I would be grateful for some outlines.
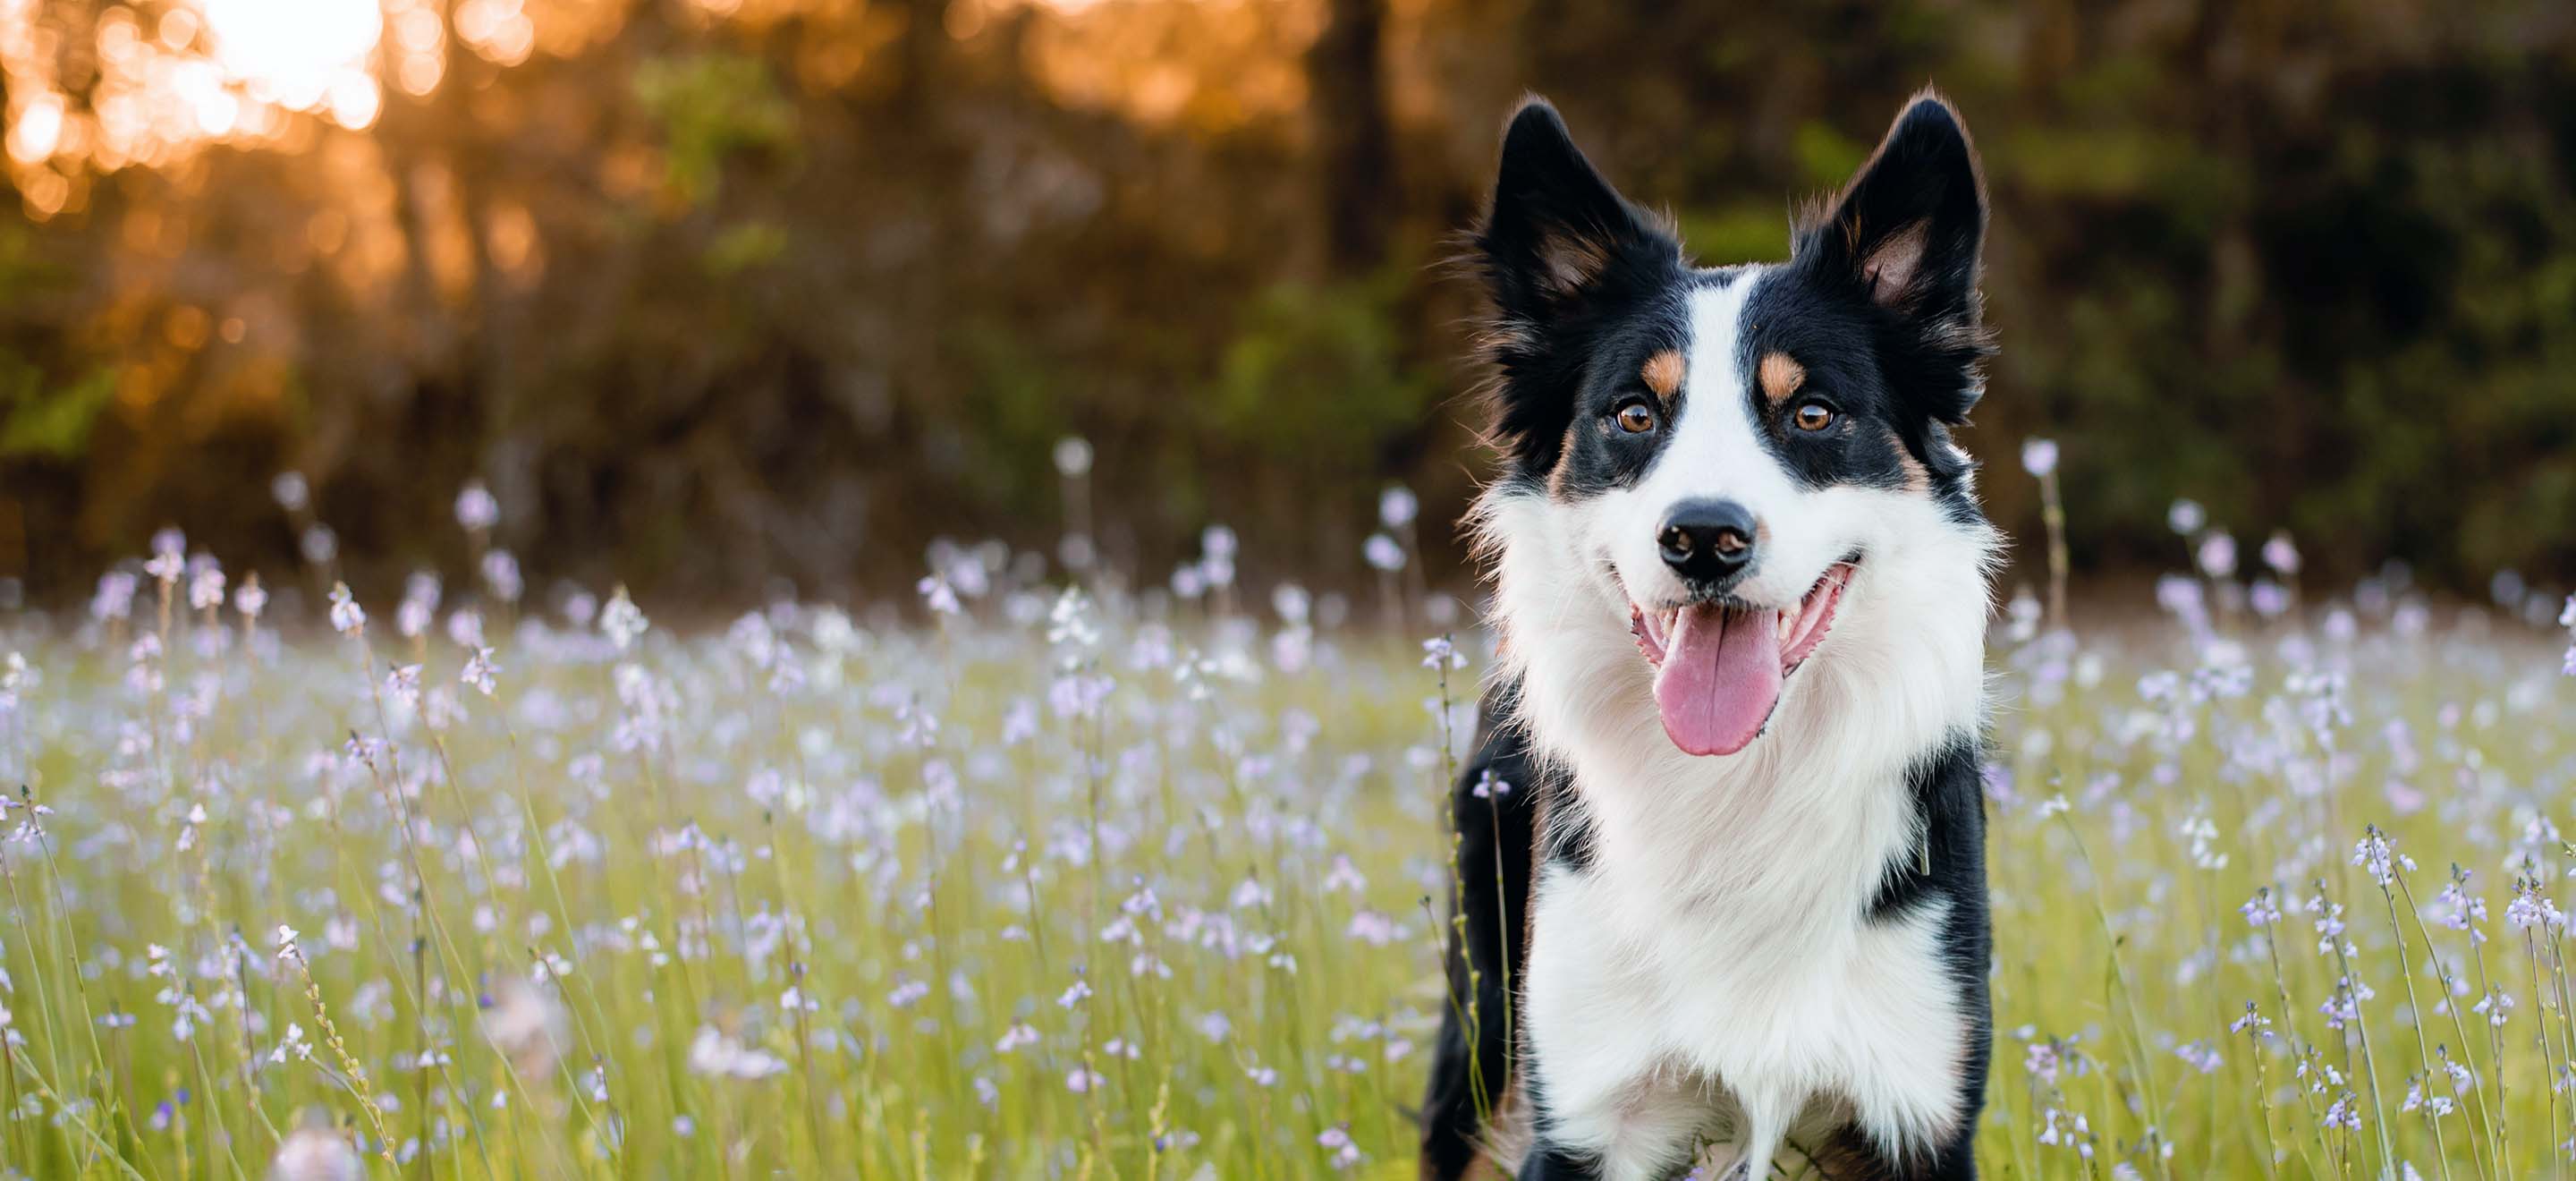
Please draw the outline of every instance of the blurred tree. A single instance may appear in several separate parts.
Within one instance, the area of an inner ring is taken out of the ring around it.
[[[1334,269],[1347,273],[1371,268],[1384,262],[1394,209],[1395,182],[1381,67],[1384,15],[1380,0],[1327,0],[1328,22],[1308,52],[1308,71],[1313,92],[1312,110],[1323,171],[1327,246]]]
[[[360,581],[471,562],[447,507],[465,479],[486,479],[505,506],[500,535],[537,572],[715,595],[905,583],[931,537],[999,534],[1037,546],[1060,519],[1048,453],[1062,434],[1091,438],[1112,558],[1160,570],[1216,519],[1263,538],[1246,575],[1354,578],[1379,487],[1412,483],[1436,523],[1462,508],[1477,468],[1456,407],[1467,293],[1428,267],[1481,199],[1499,117],[1525,88],[1553,95],[1604,168],[1636,197],[1668,207],[1708,261],[1780,257],[1793,201],[1840,184],[1903,95],[1932,80],[1956,97],[1979,136],[1997,212],[1986,280],[2004,343],[1970,446],[2004,457],[2029,433],[2060,439],[2078,567],[2107,572],[2177,563],[2164,506],[2189,494],[2243,538],[2291,528],[2329,579],[2395,556],[2463,588],[2498,567],[2576,578],[2576,206],[2576,20],[2564,6],[2377,0],[2367,5],[1894,3],[1723,10],[1518,0],[876,0],[321,0],[296,10],[204,0],[31,0],[0,10],[6,184],[24,216],[0,235],[0,575],[60,596],[170,522],[236,561],[291,564],[295,536],[260,491],[278,470],[305,471]],[[1983,488],[2008,528],[2037,519],[2029,483],[2000,463]]]

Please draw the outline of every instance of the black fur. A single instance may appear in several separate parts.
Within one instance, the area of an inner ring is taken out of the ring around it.
[[[1689,278],[1678,240],[1660,221],[1625,200],[1591,168],[1552,105],[1531,98],[1516,112],[1506,131],[1490,211],[1474,238],[1469,265],[1486,289],[1493,311],[1482,356],[1491,369],[1490,436],[1513,461],[1515,477],[1539,480],[1556,467],[1577,414],[1575,392],[1589,389],[1598,401],[1612,386],[1635,387],[1642,363],[1654,350],[1679,344],[1681,308],[1673,296]]]
[[[1525,961],[1526,911],[1542,794],[1549,789],[1522,729],[1511,721],[1516,694],[1511,685],[1489,689],[1480,706],[1479,747],[1454,784],[1451,806],[1459,879],[1446,946],[1448,998],[1422,1113],[1422,1162],[1425,1177],[1456,1178],[1476,1159],[1484,1116],[1503,1101],[1512,1073],[1508,988]],[[1509,792],[1477,796],[1477,787],[1497,781],[1511,786]],[[1478,1079],[1482,1085],[1484,1113],[1479,1111]]]
[[[1601,1176],[1597,1162],[1552,1146],[1541,1145],[1534,1150],[1517,1175],[1516,1181],[1594,1181]]]
[[[1964,491],[1970,464],[1950,442],[1950,428],[1962,425],[1982,390],[1981,364],[1993,351],[1992,335],[1982,324],[1978,280],[1987,213],[1982,176],[1964,126],[1946,102],[1926,94],[1907,105],[1874,155],[1821,218],[1812,219],[1796,234],[1791,264],[1768,275],[1748,307],[1747,372],[1761,354],[1780,350],[1800,362],[1808,375],[1800,397],[1822,398],[1858,425],[1885,429],[1924,472],[1945,507],[1975,509]],[[1791,454],[1791,467],[1814,479],[1899,485],[1904,475],[1880,463],[1860,468],[1823,464],[1812,454]],[[1915,259],[1901,284],[1887,277],[1884,264],[1899,254]]]
[[[1961,424],[1977,398],[1976,366],[1992,351],[1992,337],[1981,323],[1982,297],[1977,283],[1987,212],[1981,173],[1964,125],[1947,102],[1927,92],[1909,102],[1876,151],[1834,203],[1829,215],[1804,227],[1796,238],[1792,269],[1810,282],[1881,309],[1877,338],[1889,385],[1912,392],[1934,422]],[[1900,253],[1918,258],[1901,284],[1890,279],[1884,264]],[[1911,238],[1920,249],[1894,249]]]

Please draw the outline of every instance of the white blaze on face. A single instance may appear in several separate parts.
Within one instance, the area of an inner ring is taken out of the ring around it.
[[[1838,489],[1804,490],[1764,441],[1762,426],[1755,421],[1744,362],[1745,309],[1771,268],[1748,267],[1724,285],[1697,287],[1689,296],[1690,337],[1680,415],[1671,438],[1637,485],[1604,494],[1594,511],[1621,580],[1640,605],[1677,602],[1688,594],[1662,560],[1656,535],[1665,516],[1686,500],[1730,500],[1748,509],[1758,526],[1755,566],[1733,594],[1744,601],[1775,606],[1793,605],[1850,547],[1849,531],[1833,518]]]
[[[1637,485],[1603,494],[1591,514],[1622,585],[1630,596],[1650,659],[1657,661],[1655,696],[1668,738],[1694,755],[1733,754],[1757,737],[1779,701],[1787,673],[1824,639],[1850,571],[1835,564],[1858,546],[1873,489],[1805,489],[1764,441],[1744,369],[1746,310],[1767,269],[1754,266],[1689,294],[1689,346],[1679,414],[1669,439]],[[1756,524],[1753,567],[1729,592],[1739,608],[1684,604],[1691,592],[1668,568],[1658,538],[1667,516],[1685,502],[1727,500],[1748,510]]]

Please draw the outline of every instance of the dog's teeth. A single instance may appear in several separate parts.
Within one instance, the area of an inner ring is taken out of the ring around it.
[[[1784,610],[1778,613],[1776,632],[1778,640],[1785,641],[1791,635],[1795,620],[1793,611]]]

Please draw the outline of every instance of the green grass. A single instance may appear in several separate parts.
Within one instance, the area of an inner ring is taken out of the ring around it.
[[[370,622],[363,640],[156,608],[148,580],[129,620],[20,619],[0,626],[0,648],[25,654],[0,713],[0,767],[28,785],[0,840],[8,1056],[0,1088],[0,1175],[183,1179],[263,1176],[299,1126],[319,1156],[352,1144],[374,1177],[732,1176],[1250,1178],[1412,1175],[1409,1121],[1439,1013],[1438,948],[1449,878],[1443,688],[1412,639],[1197,613],[1163,624],[1123,597],[1050,620],[1048,591],[996,591],[959,616],[862,628],[823,608],[689,634],[648,630],[628,649],[562,622],[486,620],[500,671],[492,698],[459,681],[469,652]],[[2576,760],[2556,635],[2498,618],[2362,611],[2349,639],[2324,625],[2236,620],[2201,638],[2156,621],[2079,636],[1996,637],[1996,766],[1990,773],[1997,1046],[1979,1154],[1990,1177],[2542,1176],[2562,1168],[2576,1097],[2552,1090],[2576,1051],[2559,927],[2508,919],[2518,874],[2555,897],[2573,860],[2557,837]],[[2447,1117],[2403,1109],[2410,1084],[2449,1059],[2472,1073]],[[2373,823],[2420,864],[2383,892],[2353,855]],[[2438,897],[2456,861],[2487,908],[2475,949]],[[2471,1005],[2491,986],[2512,999],[2507,1022],[2433,1009],[2449,975]],[[2338,1031],[2320,1009],[2346,974],[2372,992]],[[1448,725],[1465,727],[1481,659],[1446,688]],[[2343,905],[2347,932],[2320,952],[2316,899]],[[2264,887],[2287,914],[2264,929],[2238,911]],[[414,664],[427,699],[416,708],[389,670]],[[2269,1028],[2230,1032],[2252,1003]]]

